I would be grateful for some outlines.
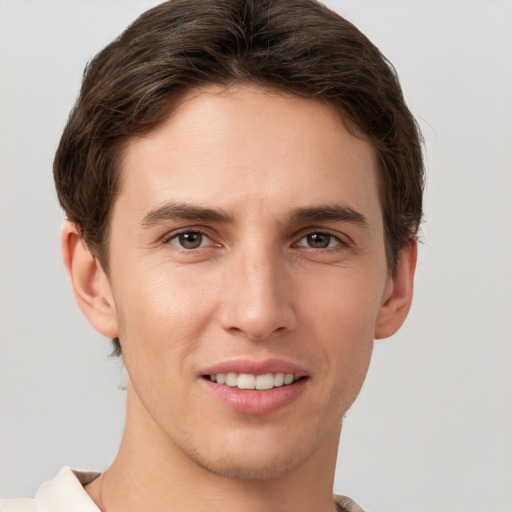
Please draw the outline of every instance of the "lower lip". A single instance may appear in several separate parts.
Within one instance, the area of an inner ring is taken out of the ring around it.
[[[236,387],[231,387],[223,384],[219,384],[203,378],[202,381],[210,393],[224,404],[234,411],[251,415],[264,415],[273,413],[293,403],[305,389],[307,378],[303,378],[289,385],[278,387],[268,390],[242,390]]]

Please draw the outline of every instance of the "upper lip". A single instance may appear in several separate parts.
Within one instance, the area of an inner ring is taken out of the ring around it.
[[[275,358],[262,360],[236,359],[223,361],[200,371],[200,376],[211,375],[216,375],[222,373],[243,373],[257,375],[262,375],[270,373],[276,373],[293,374],[296,379],[310,375],[304,368],[295,363],[281,359]]]

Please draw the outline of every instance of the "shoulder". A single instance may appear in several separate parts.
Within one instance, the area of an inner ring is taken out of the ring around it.
[[[365,512],[363,508],[362,508],[354,501],[346,496],[336,495],[334,497],[339,512]]]
[[[100,512],[83,487],[87,483],[93,480],[98,475],[95,473],[90,473],[76,472],[65,466],[57,475],[54,479],[43,483],[37,492],[34,498],[22,498],[6,499],[0,500],[0,512],[60,512],[65,509],[68,512]]]

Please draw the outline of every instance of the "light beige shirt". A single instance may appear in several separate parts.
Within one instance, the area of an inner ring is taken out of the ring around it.
[[[0,512],[101,512],[84,489],[84,485],[88,484],[97,477],[99,473],[73,471],[68,467],[64,467],[53,480],[45,482],[39,489],[34,498],[17,498],[0,500]],[[355,502],[345,496],[335,496],[335,501],[340,512],[365,512]]]

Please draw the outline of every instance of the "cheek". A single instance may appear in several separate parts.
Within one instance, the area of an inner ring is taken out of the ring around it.
[[[320,279],[314,276],[306,282],[301,293],[303,309],[310,319],[314,319],[318,327],[330,331],[330,338],[338,332],[344,339],[365,338],[370,337],[373,341],[373,331],[380,306],[383,285],[378,285],[382,280],[368,267],[364,273],[342,269],[338,272],[332,272]]]
[[[120,328],[120,338],[125,358],[135,356],[140,363],[145,361],[157,366],[169,360],[175,361],[174,366],[182,366],[188,353],[194,350],[209,317],[213,314],[213,302],[207,298],[209,292],[205,288],[203,280],[184,272],[161,265],[146,269],[142,268],[132,273],[133,278],[126,280],[119,279],[120,288],[113,286],[115,297],[123,298],[116,305]]]
[[[380,304],[380,295],[376,293],[374,282],[363,275],[342,273],[338,276],[332,276],[328,284],[322,288],[318,287],[310,288],[307,294],[303,294],[304,299],[303,310],[310,320],[310,339],[321,341],[321,348],[327,369],[335,375],[333,382],[359,390],[367,370],[372,352],[375,326]]]
[[[138,398],[155,421],[171,425],[174,414],[184,417],[189,412],[187,407],[194,398],[187,389],[191,372],[191,365],[201,340],[209,317],[208,300],[197,300],[205,294],[200,289],[200,280],[186,278],[178,272],[169,273],[165,268],[154,268],[146,273],[140,270],[133,275],[133,279],[122,281],[124,288],[113,291],[123,300],[117,304],[120,338],[124,362],[132,385]],[[187,395],[188,399],[184,401],[179,397]]]

